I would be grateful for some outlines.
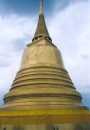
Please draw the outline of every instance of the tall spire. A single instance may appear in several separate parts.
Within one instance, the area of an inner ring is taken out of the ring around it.
[[[44,0],[40,0],[40,14],[44,14]]]
[[[39,18],[37,27],[34,37],[32,41],[36,40],[42,37],[45,38],[49,39],[50,41],[51,39],[48,32],[45,21],[44,14],[44,0],[40,0],[40,7]]]

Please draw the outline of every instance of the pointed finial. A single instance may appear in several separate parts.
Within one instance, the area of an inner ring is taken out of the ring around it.
[[[44,0],[40,0],[40,14],[43,14],[44,12]]]
[[[33,39],[31,40],[33,41],[43,37],[43,38],[47,38],[48,40],[52,41],[49,35],[45,21],[44,14],[44,0],[40,0],[40,7],[39,18],[37,28]]]

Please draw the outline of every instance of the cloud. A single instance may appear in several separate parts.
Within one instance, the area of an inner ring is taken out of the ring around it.
[[[52,36],[54,41],[58,47],[62,52],[63,57],[65,65],[71,76],[73,80],[75,85],[79,91],[83,94],[87,94],[87,92],[90,96],[90,72],[90,50],[90,28],[89,30],[90,24],[90,2],[78,2],[80,3],[75,3],[71,5],[70,5],[62,11],[57,13],[57,9],[55,13],[56,14],[58,14],[53,16],[55,18],[51,19],[51,21],[49,27],[50,33],[51,31],[51,36]],[[85,99],[85,96],[84,97]],[[89,101],[89,98],[88,99]]]
[[[90,96],[85,97],[85,93],[86,94],[90,95],[90,87],[89,89],[90,83],[90,73],[89,75],[90,69],[90,50],[89,52],[90,44],[90,29],[89,31],[90,23],[90,2],[85,1],[87,2],[82,1],[84,2],[76,2],[68,6],[61,11],[59,8],[55,9],[54,14],[50,17],[48,18],[47,23],[49,30],[50,33],[54,43],[58,46],[62,53],[65,65],[71,76],[78,90],[80,91],[84,98],[84,102],[90,99]],[[0,87],[0,92],[1,98],[8,91],[15,76],[17,70],[19,69],[21,56],[24,48],[27,43],[32,39],[35,29],[37,21],[36,17],[21,16],[16,14],[11,14],[8,16],[2,17],[1,15],[0,20],[0,28],[3,32],[0,32]]]
[[[67,68],[72,69],[72,71],[75,75],[76,73],[79,74],[80,72],[80,76],[78,80],[83,78],[82,82],[80,82],[81,85],[83,82],[84,86],[86,84],[89,85],[90,83],[87,78],[87,74],[88,76],[89,74],[89,69],[90,51],[89,52],[90,44],[90,36],[89,38],[90,32],[89,28],[90,24],[90,14],[89,16],[90,10],[90,3],[86,2],[80,2],[82,3],[74,4],[68,7],[61,12],[56,15],[53,20],[51,19],[52,22],[51,23],[50,22],[51,26],[49,26],[49,29],[53,38],[53,39],[61,51],[62,51],[65,61],[64,61]],[[81,71],[86,74],[86,75],[81,76],[81,72],[79,71]],[[84,83],[84,79],[86,80],[85,84]]]
[[[19,69],[21,56],[24,48],[26,44],[26,43],[31,42],[28,40],[30,40],[33,33],[35,27],[34,26],[34,21],[36,21],[32,19],[27,17],[19,17],[18,15],[14,15],[13,13],[13,15],[2,17],[1,15],[0,20],[0,30],[1,28],[0,35],[0,98],[2,98],[4,94],[8,91],[15,76],[17,70]]]

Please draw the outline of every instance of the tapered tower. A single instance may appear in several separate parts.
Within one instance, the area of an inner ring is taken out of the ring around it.
[[[73,109],[82,109],[84,108],[81,103],[81,99],[82,99],[79,93],[76,89],[67,71],[64,66],[61,54],[57,47],[53,43],[48,31],[45,21],[43,0],[41,0],[40,7],[39,18],[36,31],[31,43],[27,45],[24,52],[20,69],[18,73],[17,72],[16,77],[8,94],[7,93],[4,99],[5,103],[5,108],[12,109],[25,109],[23,110],[30,109],[60,109],[68,108]]]

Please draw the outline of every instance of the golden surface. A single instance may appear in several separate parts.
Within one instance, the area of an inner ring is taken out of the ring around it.
[[[81,110],[80,111],[76,110],[71,110],[65,109],[67,110],[34,110],[24,111],[20,110],[14,111],[10,110],[4,111],[5,110],[1,111],[0,112],[0,125],[5,124],[5,125],[8,124],[12,124],[16,125],[14,124],[19,125],[17,124],[21,125],[20,124],[22,125],[24,122],[24,126],[26,124],[46,124],[50,123],[48,124],[65,123],[90,123],[90,113],[89,111]]]
[[[60,55],[61,55],[57,48],[56,47],[51,45],[50,42],[49,43],[46,39],[42,39],[40,40],[36,42],[38,43],[32,44],[32,46],[26,48],[23,56],[23,60],[21,68],[24,69],[22,68],[26,68],[34,66],[46,66],[59,67],[63,68],[63,64],[62,59]]]

